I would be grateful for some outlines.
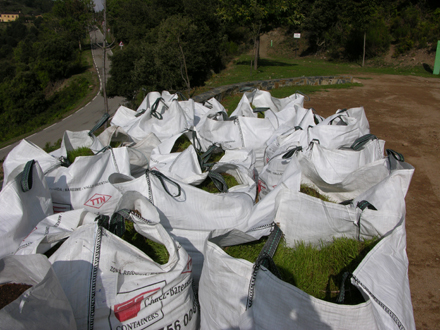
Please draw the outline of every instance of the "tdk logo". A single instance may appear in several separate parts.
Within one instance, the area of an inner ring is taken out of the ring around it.
[[[112,196],[99,194],[95,194],[84,204],[85,206],[92,207],[98,209],[102,207]]]

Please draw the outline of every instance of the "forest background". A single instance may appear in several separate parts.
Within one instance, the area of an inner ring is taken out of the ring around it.
[[[115,45],[107,91],[108,96],[124,96],[133,107],[139,104],[145,94],[154,90],[185,91],[190,95],[196,87],[203,86],[206,80],[227,66],[230,61],[241,54],[253,51],[253,70],[258,70],[260,36],[276,28],[285,35],[283,47],[289,57],[297,50],[297,56],[321,56],[330,61],[361,62],[365,42],[365,56],[367,65],[376,65],[373,59],[382,57],[392,48],[394,57],[410,53],[416,49],[435,52],[440,34],[440,9],[434,0],[265,0],[107,0],[107,26],[110,30],[108,40]],[[76,101],[84,97],[94,83],[92,76],[86,74],[90,65],[85,54],[90,52],[89,30],[94,26],[102,26],[103,12],[94,12],[94,3],[89,0],[0,0],[0,12],[19,12],[23,14],[16,22],[0,23],[0,143],[44,125],[71,108]],[[301,33],[301,47],[298,48],[292,33]],[[117,45],[122,41],[124,45],[122,50]]]

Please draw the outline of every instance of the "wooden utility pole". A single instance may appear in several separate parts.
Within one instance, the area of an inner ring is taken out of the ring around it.
[[[106,43],[107,38],[107,34],[106,13],[106,0],[104,0],[104,27],[103,25],[104,32],[103,53],[103,84],[102,82],[103,88],[104,106],[104,110],[107,115],[109,113],[108,108],[108,102],[106,90],[106,57],[107,41]]]

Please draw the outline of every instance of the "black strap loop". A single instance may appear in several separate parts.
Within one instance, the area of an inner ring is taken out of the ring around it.
[[[101,153],[103,153],[108,150],[113,148],[109,145],[110,146],[106,146],[102,148],[102,149],[95,153],[97,154],[94,155],[97,155]]]
[[[253,271],[250,282],[246,307],[246,310],[252,306],[254,295],[255,283],[258,272],[262,264],[266,268],[273,274],[279,278],[281,278],[280,273],[273,260],[275,253],[283,234],[280,228],[274,223],[273,225],[273,229],[255,262],[253,266]]]
[[[170,196],[175,197],[179,197],[181,194],[181,189],[180,185],[176,182],[170,179],[160,172],[155,170],[147,170],[146,172],[146,176],[147,175],[151,174],[157,177],[161,183],[164,189]],[[178,193],[175,195],[172,194],[169,190],[167,186],[165,181],[167,181],[173,185],[178,189]]]
[[[404,162],[404,156],[402,154],[391,149],[386,149],[386,152],[388,156],[392,155],[395,159],[401,162]]]
[[[282,159],[288,159],[292,157],[297,151],[301,151],[302,150],[302,146],[298,146],[294,148],[287,151],[282,157]]]
[[[349,272],[344,272],[342,278],[342,280],[340,288],[340,292],[338,297],[336,301],[336,303],[341,304],[343,304],[345,299],[345,295],[346,291],[345,286],[346,280],[352,277],[352,274]]]
[[[268,110],[270,110],[270,107],[258,107],[253,109],[253,113],[262,113]]]
[[[178,91],[177,90],[176,94],[181,97],[182,100],[187,101],[188,99],[184,96],[182,92]]]
[[[208,176],[212,181],[215,186],[221,193],[225,193],[228,192],[228,187],[226,182],[222,175],[219,173],[211,171],[209,171]]]
[[[203,106],[207,107],[205,108],[212,109],[213,107],[213,106],[209,101],[205,101],[201,104],[203,104]]]
[[[169,108],[165,103],[164,99],[161,97],[159,97],[153,104],[151,108],[151,116],[152,116],[160,120],[164,119],[163,118],[162,114],[157,111],[157,109],[160,101],[161,102],[162,102],[166,108],[167,109]]]
[[[360,242],[361,238],[361,221],[362,213],[366,208],[370,209],[371,210],[377,210],[372,204],[365,200],[364,200],[357,203],[357,207],[361,209],[362,212],[359,216],[359,218],[357,226],[357,238]]]
[[[352,145],[351,144],[350,148],[356,151],[358,151],[362,149],[370,140],[374,140],[378,138],[373,134],[366,134],[356,139]]]
[[[35,160],[31,160],[26,163],[26,164],[22,173],[21,184],[21,188],[23,192],[27,192],[31,190],[33,185],[33,172],[32,170],[35,163]]]
[[[348,124],[343,120],[343,116],[341,115],[335,117],[329,121],[329,125],[332,125],[333,121],[338,118],[343,122],[343,125],[341,126],[348,126]]]
[[[346,200],[339,203],[341,205],[348,205],[352,204],[353,200],[354,199],[348,199],[350,200]]]
[[[366,209],[367,208],[371,210],[377,210],[372,204],[365,200],[361,201],[357,203],[357,207],[361,209],[362,211]]]
[[[67,160],[69,159],[63,156],[61,156],[57,159],[59,159],[60,163],[61,166],[65,167],[69,167],[71,164],[69,160]]]
[[[303,96],[308,98],[307,102],[308,101],[310,101],[310,97],[302,92],[298,90],[297,90],[294,92],[302,95],[303,95]]]
[[[109,113],[105,113],[98,122],[88,133],[88,134],[91,138],[96,130],[97,131],[110,117]]]

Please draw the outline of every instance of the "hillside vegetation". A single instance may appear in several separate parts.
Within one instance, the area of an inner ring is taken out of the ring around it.
[[[86,55],[90,54],[90,47],[86,49],[81,46],[85,41],[88,34],[87,30],[93,16],[93,3],[85,0],[58,0],[48,3],[43,0],[37,1],[28,0],[23,2],[10,2],[7,7],[3,1],[4,8],[17,11],[21,9],[30,12],[40,13],[45,10],[43,17],[23,16],[13,22],[0,24],[0,143],[50,123],[64,112],[71,110],[74,105],[88,93],[90,84],[94,84],[92,74],[86,70],[91,64],[87,59]]]
[[[253,51],[252,66],[256,72],[263,63],[259,63],[260,37],[276,28],[282,28],[284,57],[295,57],[319,54],[329,60],[352,62],[362,58],[364,38],[366,43],[366,59],[370,60],[385,55],[392,46],[394,58],[422,48],[428,52],[435,51],[440,29],[440,10],[434,0],[305,0],[301,1],[271,0],[207,0],[134,0],[129,2],[122,0],[109,0],[107,4],[109,21],[116,40],[125,42],[123,50],[115,53],[108,86],[110,95],[121,95],[138,104],[146,92],[153,90],[181,90],[192,91],[194,87],[203,85],[207,79],[224,68],[231,59],[245,52]],[[292,37],[294,32],[301,32],[301,41]]]

